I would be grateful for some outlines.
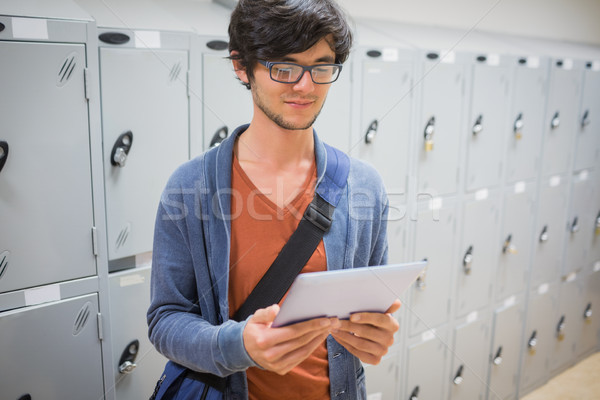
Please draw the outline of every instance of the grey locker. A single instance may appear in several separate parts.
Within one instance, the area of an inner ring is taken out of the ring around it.
[[[583,282],[573,275],[565,282],[561,282],[560,287],[558,313],[554,319],[554,337],[552,342],[551,359],[551,363],[550,368],[553,374],[558,373],[574,363],[576,355],[576,344],[580,337],[584,321],[582,317],[581,305],[583,297],[582,289]]]
[[[358,129],[359,135],[351,145],[351,154],[374,165],[382,177],[389,193],[405,193],[407,184],[408,172],[408,143],[412,102],[411,90],[413,61],[399,56],[397,60],[389,61],[377,58],[371,58],[367,57],[362,58],[356,57],[357,66],[360,70],[361,97],[360,122]]]
[[[517,388],[519,377],[519,365],[522,339],[521,334],[524,321],[524,309],[523,304],[514,297],[509,299],[506,303],[494,311],[493,332],[492,344],[490,356],[488,360],[489,364],[489,381],[488,400],[508,400],[517,398]]]
[[[399,352],[391,352],[382,358],[380,364],[376,365],[364,365],[366,381],[367,398],[377,400],[393,400],[397,399],[398,389],[398,369],[400,358]]]
[[[231,61],[227,59],[228,55],[227,47],[212,49],[208,46],[214,47],[215,39],[205,40],[204,52],[202,59],[202,84],[203,118],[204,150],[208,150],[211,146],[219,143],[239,126],[250,122],[253,114],[253,109],[251,92],[244,87],[235,74]],[[196,155],[200,153],[199,149],[192,149]],[[226,42],[218,40],[226,46]]]
[[[579,64],[569,60],[554,59],[551,63],[549,79],[549,93],[547,102],[544,129],[542,172],[543,176],[565,173],[569,169],[575,134],[578,124],[577,117],[580,100],[581,72]]]
[[[587,263],[589,258],[588,254],[592,243],[592,239],[595,235],[597,214],[595,209],[598,205],[593,204],[593,180],[589,175],[588,171],[584,170],[573,178],[571,197],[566,229],[566,247],[563,274],[566,275],[576,271],[589,270]]]
[[[0,214],[3,218],[0,235],[0,293],[56,282],[94,275],[96,271],[94,252],[92,247],[93,209],[89,127],[84,72],[86,68],[86,47],[82,44],[19,42],[0,42],[0,55],[3,72],[0,76],[0,92],[7,95],[0,96],[0,147],[3,154],[0,171]]]
[[[534,198],[535,188],[533,184],[526,185],[523,181],[512,187],[507,188],[504,199],[504,207],[502,229],[499,244],[500,251],[496,282],[496,300],[503,300],[509,296],[521,293],[525,290],[529,271],[533,225]]]
[[[579,310],[579,314],[575,314],[575,320],[579,319],[582,324],[580,336],[576,339],[576,356],[579,357],[585,356],[597,349],[600,337],[600,272],[596,271],[584,278],[584,285],[583,300],[580,304]]]
[[[487,197],[479,200],[475,199],[464,203],[464,210],[462,228],[462,238],[459,251],[455,256],[455,265],[457,276],[457,293],[456,297],[457,303],[456,312],[459,317],[488,305],[491,297],[492,281],[495,274],[495,269],[499,250],[497,245],[499,208],[498,199],[491,197]]]
[[[558,306],[556,285],[542,284],[532,290],[528,303],[526,318],[526,326],[521,344],[522,352],[519,389],[519,396],[523,396],[534,388],[540,386],[548,380],[549,376],[551,350],[556,337],[556,331],[555,318]]]
[[[410,289],[410,303],[408,304],[409,336],[413,336],[422,332],[448,322],[450,311],[452,291],[452,265],[454,264],[453,251],[455,243],[452,239],[456,236],[457,227],[455,202],[444,199],[446,204],[440,204],[440,207],[429,207],[429,204],[424,204],[425,209],[419,212],[416,223],[414,259],[418,260],[427,259],[428,263],[425,270]],[[439,198],[436,202],[442,202]]]
[[[151,251],[155,216],[161,193],[169,177],[176,167],[188,159],[189,149],[187,76],[188,64],[188,53],[186,49],[174,50],[163,48],[149,49],[125,47],[100,47],[102,111],[105,169],[105,180],[109,260],[113,260]],[[123,162],[117,162],[120,153],[125,156]],[[186,36],[182,35],[181,41],[185,43]]]
[[[146,319],[146,312],[150,304],[150,266],[111,274],[109,281],[111,320],[113,355],[112,359],[115,369],[115,388],[116,398],[124,400],[146,399],[150,396],[167,360],[156,351],[148,339],[148,329]]]
[[[467,322],[459,326],[455,330],[454,344],[453,351],[453,359],[449,377],[449,398],[454,400],[459,399],[471,400],[484,399],[486,394],[487,375],[486,364],[486,355],[489,344],[489,324],[487,319],[475,316],[471,321],[469,317]]]
[[[28,308],[0,313],[0,371],[0,385],[3,399],[18,399],[28,394],[31,399],[57,400],[72,399],[102,399],[104,394],[101,347],[98,324],[98,299],[96,294],[88,295]]]
[[[600,142],[600,121],[598,117],[600,116],[600,69],[593,69],[593,63],[588,63],[584,73],[582,91],[582,103],[580,111],[578,115],[578,128],[576,138],[576,147],[574,167],[577,170],[594,167],[598,165],[599,160]]]
[[[547,60],[536,57],[526,57],[513,60],[511,88],[511,110],[508,116],[508,127],[504,130],[507,141],[506,180],[511,183],[535,178],[538,173],[541,161],[540,157],[542,145],[542,136],[544,129],[544,118],[547,90]]]
[[[500,59],[497,64],[493,64],[483,56],[479,56],[482,61],[473,61],[470,100],[470,110],[465,129],[467,144],[466,167],[466,190],[471,191],[482,188],[499,185],[502,165],[502,151],[498,151],[504,148],[504,129],[508,107],[508,69]]]
[[[401,399],[436,400],[444,398],[445,389],[447,356],[448,349],[447,348],[445,328],[440,330],[428,331],[423,334],[421,340],[409,346],[406,361],[406,385],[403,392],[400,396]]]
[[[567,216],[568,186],[563,178],[557,176],[543,181],[540,189],[537,210],[537,220],[533,235],[534,242],[532,264],[532,285],[536,287],[543,283],[552,282],[556,280],[561,272],[564,248],[564,239],[566,234],[565,223]]]
[[[424,58],[421,76],[416,77],[421,80],[421,100],[420,111],[415,128],[412,130],[417,137],[418,158],[417,173],[419,193],[430,193],[435,196],[457,192],[458,186],[461,117],[465,99],[464,90],[466,71],[466,64],[459,55],[454,63],[440,62],[437,58],[433,60],[429,59],[440,55],[436,53],[428,53]]]

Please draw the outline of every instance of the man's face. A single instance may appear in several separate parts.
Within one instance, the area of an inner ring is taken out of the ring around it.
[[[276,82],[270,78],[269,69],[258,63],[254,70],[254,77],[251,83],[255,111],[255,118],[267,118],[283,129],[294,130],[303,130],[311,127],[322,109],[327,93],[331,84],[315,84],[312,80],[309,72],[305,71],[299,82],[293,84]],[[322,39],[307,51],[301,53],[291,54],[281,59],[267,61],[280,61],[291,62],[307,66],[335,62],[335,54],[326,40]]]

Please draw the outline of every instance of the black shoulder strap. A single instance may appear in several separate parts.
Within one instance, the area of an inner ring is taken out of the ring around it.
[[[233,317],[237,321],[244,320],[258,309],[278,303],[283,297],[297,276],[311,257],[324,235],[330,228],[333,218],[333,213],[341,197],[346,185],[350,167],[350,159],[346,154],[332,147],[325,145],[327,153],[327,161],[325,174],[315,191],[315,195],[312,201],[308,206],[297,228],[284,246],[271,266]]]

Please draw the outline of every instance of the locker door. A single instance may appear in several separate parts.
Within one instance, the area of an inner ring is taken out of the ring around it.
[[[448,321],[450,306],[452,269],[448,267],[453,264],[453,252],[454,244],[452,238],[456,237],[456,207],[452,204],[438,208],[422,210],[418,215],[416,226],[415,253],[414,259],[420,260],[427,259],[428,263],[425,271],[417,280],[410,291],[409,316],[410,326],[409,335],[413,336],[431,328],[436,327]]]
[[[113,260],[151,251],[155,216],[161,193],[169,177],[176,167],[188,159],[188,102],[186,82],[186,73],[188,69],[188,53],[182,50],[117,48],[100,48],[103,135],[105,164],[105,181],[109,259]],[[127,152],[126,162],[120,164],[114,161],[122,148]]]
[[[471,311],[477,310],[489,304],[491,295],[492,281],[495,271],[496,260],[498,256],[497,235],[499,206],[496,199],[487,198],[479,200],[465,201],[464,209],[461,246],[457,255],[458,263],[455,263],[458,275],[457,302],[457,316],[463,316]]]
[[[513,72],[511,111],[508,116],[510,124],[504,135],[508,136],[507,151],[507,163],[506,178],[509,183],[536,178],[540,165],[540,155],[542,143],[542,134],[544,130],[544,115],[546,100],[547,78],[546,63],[542,62],[537,58],[531,57],[519,59],[514,67]]]
[[[522,396],[534,388],[539,386],[546,382],[549,376],[550,353],[555,339],[556,330],[555,321],[556,311],[558,307],[557,300],[557,289],[556,285],[542,284],[532,292],[529,300],[527,312],[525,335],[522,339],[523,350],[521,364],[521,377],[519,389],[519,396]]]
[[[387,400],[393,400],[397,399],[398,383],[398,377],[399,355],[396,351],[385,356],[384,356],[379,365],[365,365],[367,399]]]
[[[508,102],[507,90],[508,80],[508,69],[504,66],[495,66],[478,62],[472,68],[472,76],[470,106],[470,111],[466,129],[467,140],[466,189],[471,191],[485,187],[495,186],[499,184],[502,164],[502,150],[504,145],[503,134],[505,125]]]
[[[543,283],[556,281],[561,271],[564,247],[564,238],[566,233],[565,224],[567,217],[567,209],[568,187],[565,181],[558,176],[542,183],[538,201],[537,220],[536,226],[533,234],[534,248],[532,267],[532,285],[537,286]]]
[[[582,106],[578,118],[578,123],[577,140],[574,166],[576,170],[587,168],[591,168],[598,165],[600,145],[600,122],[598,117],[600,116],[600,65],[596,61],[596,65],[589,63],[584,73],[582,92]]]
[[[495,310],[494,314],[492,348],[489,360],[490,370],[489,391],[488,400],[503,400],[516,399],[517,391],[519,363],[522,339],[521,336],[521,330],[523,323],[524,312],[522,303],[517,303],[514,297],[503,306]]]
[[[226,50],[220,51],[207,51],[203,56],[203,91],[202,96],[203,100],[204,134],[204,150],[208,150],[212,144],[218,144],[225,137],[230,134],[239,126],[250,122],[253,111],[251,92],[244,87],[235,74],[231,61],[225,58],[229,55]]]
[[[459,399],[471,400],[484,399],[486,391],[486,356],[489,345],[489,335],[488,324],[486,320],[480,318],[468,322],[460,326],[455,329],[454,354],[452,365],[450,372],[450,394],[449,398],[454,400]]]
[[[574,69],[572,60],[554,60],[551,66],[549,84],[549,95],[546,109],[545,132],[543,146],[542,172],[544,176],[563,173],[569,169],[570,156],[573,148],[573,143],[578,124],[577,112],[580,99],[581,72],[578,68]]]
[[[445,375],[447,355],[445,332],[441,330],[436,332],[430,331],[425,332],[421,341],[409,347],[408,352],[406,374],[407,372],[407,383],[404,394],[400,396],[401,399],[436,400],[444,398],[443,394],[445,389]]]
[[[124,400],[146,399],[150,396],[167,360],[155,350],[148,338],[146,316],[146,312],[150,304],[150,267],[145,267],[112,274],[109,278],[109,283],[113,356],[112,360],[115,367],[115,390],[117,399]]]
[[[96,293],[71,299],[55,302],[29,308],[0,313],[0,371],[0,385],[3,399],[19,399],[23,398],[51,400],[78,399],[102,399],[104,394],[101,347],[101,343],[98,337],[98,326],[97,322],[98,302]]]
[[[441,63],[437,60],[426,59],[423,63],[422,93],[421,110],[417,125],[413,131],[418,140],[418,187],[419,193],[430,193],[437,195],[455,193],[457,189],[459,167],[460,133],[461,118],[464,102],[465,65],[461,63]]]
[[[572,272],[584,270],[589,270],[587,264],[592,238],[595,234],[597,216],[594,209],[593,198],[593,181],[589,176],[587,170],[585,170],[574,178],[571,196],[571,203],[567,225],[566,255],[563,274],[567,275]]]
[[[0,42],[0,58],[3,62],[0,79],[0,122],[0,183],[0,214],[3,218],[0,233],[0,293],[56,282],[95,275],[96,269],[92,246],[93,209],[87,103],[85,95],[83,72],[86,66],[85,46],[68,44]]]
[[[534,185],[521,182],[513,187],[509,188],[505,195],[503,225],[499,246],[501,248],[496,281],[496,300],[501,300],[524,291],[526,286],[530,260],[531,242],[533,230],[534,192]]]
[[[366,161],[374,166],[381,175],[388,191],[395,193],[405,193],[406,189],[408,170],[408,137],[412,98],[410,93],[412,74],[412,63],[408,61],[381,61],[373,59],[364,59],[360,65],[361,70],[362,99],[359,131],[361,135],[352,146],[355,156]]]
[[[597,348],[599,339],[600,329],[600,272],[596,271],[585,278],[583,303],[580,302],[579,315],[575,315],[576,320],[578,317],[582,323],[581,335],[576,342],[576,355],[579,357],[586,355]]]
[[[560,287],[560,291],[558,313],[555,317],[554,322],[554,338],[552,342],[551,359],[551,370],[553,374],[561,371],[574,363],[576,355],[575,350],[577,341],[580,337],[584,322],[582,317],[581,306],[583,295],[582,291],[583,282],[573,276],[565,282],[561,282]]]

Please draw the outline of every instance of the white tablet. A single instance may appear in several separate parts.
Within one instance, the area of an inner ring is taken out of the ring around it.
[[[414,282],[426,265],[427,261],[388,265],[300,274],[295,279],[272,325],[278,327],[319,317],[337,317],[341,319],[348,319],[351,314],[358,312],[385,312],[392,304]]]

